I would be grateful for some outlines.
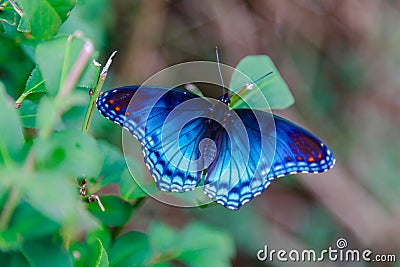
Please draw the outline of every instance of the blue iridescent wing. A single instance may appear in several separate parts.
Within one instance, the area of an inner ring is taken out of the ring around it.
[[[194,189],[201,179],[203,166],[208,166],[204,190],[209,197],[230,209],[239,209],[242,205],[263,192],[274,178],[299,172],[316,173],[326,171],[335,164],[333,154],[325,144],[309,132],[286,120],[265,112],[247,109],[230,110],[223,104],[221,110],[198,96],[185,91],[160,87],[147,87],[139,91],[137,86],[119,88],[106,92],[97,99],[98,109],[104,116],[121,125],[134,135],[142,144],[146,162],[159,188],[165,191],[175,191],[180,192]],[[205,137],[215,141],[216,147],[200,143]],[[198,100],[179,110],[179,106],[194,99]],[[181,120],[187,120],[183,127],[178,127]],[[219,122],[208,118],[212,114]]]
[[[141,142],[146,163],[158,187],[162,190],[170,192],[172,191],[181,192],[194,189],[201,179],[202,171],[196,171],[199,166],[194,166],[193,159],[198,159],[200,155],[198,147],[206,129],[203,117],[189,121],[182,129],[177,128],[175,123],[164,123],[171,111],[184,102],[196,98],[201,102],[202,100],[196,95],[182,90],[159,87],[142,87],[138,90],[139,86],[127,86],[118,88],[105,92],[97,98],[97,106],[101,114],[125,128]],[[179,146],[173,145],[175,141],[170,138],[179,132]]]
[[[235,109],[234,111],[240,118],[246,129],[248,141],[234,134],[236,145],[241,146],[248,142],[249,149],[239,150],[232,149],[232,143],[228,134],[224,129],[220,129],[215,139],[218,149],[218,156],[208,170],[205,183],[205,192],[209,197],[228,208],[233,209],[239,209],[242,205],[263,192],[273,179],[289,174],[300,173],[314,173],[323,172],[331,168],[334,164],[335,160],[331,151],[323,142],[306,130],[282,118],[262,111],[246,109]],[[249,153],[249,157],[247,159],[245,153]],[[238,123],[232,121],[231,124]]]
[[[330,148],[322,141],[310,132],[299,126],[283,118],[274,115],[274,119],[276,128],[276,136],[277,144],[272,167],[267,176],[269,180],[290,174],[301,173],[319,173],[324,172],[332,168],[335,163],[335,158]]]
[[[216,159],[210,166],[207,171],[204,190],[206,194],[215,201],[230,209],[238,209],[244,204],[262,192],[266,186],[267,181],[266,176],[272,163],[275,147],[275,139],[273,135],[275,132],[275,127],[272,114],[263,112],[262,116],[256,117],[256,113],[249,109],[235,109],[227,111],[225,116],[230,119],[225,120],[225,124],[214,131],[215,141],[218,153]],[[214,128],[218,128],[215,124]]]

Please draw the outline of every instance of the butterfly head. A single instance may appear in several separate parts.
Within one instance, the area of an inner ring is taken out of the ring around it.
[[[218,101],[223,103],[229,106],[230,103],[230,99],[227,93],[225,93],[225,94],[220,97],[219,97]]]

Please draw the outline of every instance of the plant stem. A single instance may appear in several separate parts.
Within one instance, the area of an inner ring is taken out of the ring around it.
[[[10,221],[15,209],[18,205],[22,196],[21,189],[20,187],[16,186],[12,186],[9,194],[2,211],[0,214],[0,231],[6,228]],[[34,152],[32,148],[31,148],[25,160],[22,175],[28,175],[33,172],[34,165],[35,163],[34,156]],[[6,167],[10,167],[10,163],[9,163],[5,165],[9,165]],[[3,158],[5,158],[4,155],[3,153]],[[20,172],[19,175],[21,175]]]
[[[60,89],[54,100],[57,111],[52,117],[51,121],[46,125],[49,125],[38,134],[44,139],[47,139],[51,133],[53,126],[56,122],[60,116],[62,112],[62,106],[63,102],[68,94],[74,89],[80,78],[90,58],[93,53],[94,49],[93,45],[91,41],[87,40],[84,44],[80,53],[77,59],[71,69],[65,81],[60,88]],[[66,55],[63,60],[67,59]],[[69,53],[67,50],[65,54]],[[67,46],[68,49],[68,43]]]
[[[21,94],[20,96],[15,102],[16,105],[21,104],[26,97],[30,95],[32,91],[44,83],[44,80],[40,82],[33,87],[29,89],[26,93]]]
[[[23,12],[21,10],[15,3],[13,0],[8,0],[8,1],[13,7],[16,13],[21,17],[23,16]]]
[[[109,58],[106,64],[102,70],[99,77],[95,90],[91,95],[90,93],[90,101],[88,107],[82,127],[82,131],[83,133],[87,133],[89,129],[91,120],[93,113],[95,105],[96,100],[97,98],[100,94],[106,78],[108,73],[109,68],[112,62],[113,57],[114,57],[117,52],[118,51],[114,51]]]
[[[11,187],[10,193],[5,204],[0,216],[0,231],[6,228],[10,221],[13,213],[15,209],[19,202],[21,195],[20,189],[15,187]]]
[[[71,92],[75,87],[79,80],[94,50],[94,49],[93,45],[91,41],[85,41],[85,42],[81,51],[77,59],[69,73],[59,92],[56,97],[56,101],[58,101]]]

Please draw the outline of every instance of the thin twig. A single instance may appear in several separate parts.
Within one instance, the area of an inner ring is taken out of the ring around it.
[[[114,57],[117,52],[118,51],[114,51],[109,58],[106,64],[103,68],[100,74],[98,82],[96,86],[95,91],[90,94],[90,101],[85,117],[82,127],[82,132],[87,133],[89,129],[92,116],[95,105],[96,100],[99,95],[101,91],[106,78],[107,77],[109,68],[112,62],[113,57]]]
[[[13,0],[8,0],[8,1],[13,7],[16,13],[21,17],[23,17],[23,13],[21,9],[17,6]]]
[[[91,195],[88,197],[88,201],[91,202],[97,202],[97,203],[102,211],[103,211],[104,213],[105,209],[100,199],[97,195]]]
[[[59,92],[56,97],[56,101],[61,99],[74,89],[86,66],[94,50],[94,47],[91,41],[87,40],[84,44],[82,49],[76,61],[67,77],[67,78]]]
[[[12,187],[6,202],[1,213],[0,218],[0,230],[2,230],[6,228],[16,207],[19,202],[21,195],[20,189],[17,187]]]

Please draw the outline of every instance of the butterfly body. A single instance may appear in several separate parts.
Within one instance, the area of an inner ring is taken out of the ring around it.
[[[107,91],[98,97],[97,106],[102,115],[124,127],[141,142],[147,166],[155,179],[156,184],[161,190],[169,192],[181,192],[196,189],[204,175],[204,192],[212,199],[230,209],[238,209],[247,202],[264,191],[274,178],[296,173],[319,173],[330,169],[334,164],[335,160],[331,151],[322,141],[306,130],[276,115],[258,110],[229,108],[230,98],[226,93],[217,100],[203,98],[184,90],[150,86],[145,87],[133,86],[126,86]]]

